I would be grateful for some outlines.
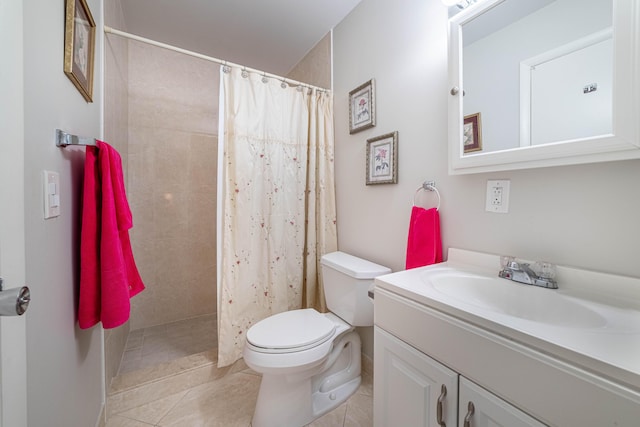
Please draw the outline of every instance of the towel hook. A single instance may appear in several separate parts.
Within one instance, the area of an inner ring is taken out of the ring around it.
[[[425,181],[416,191],[414,195],[413,202],[413,206],[416,206],[416,197],[418,193],[422,190],[426,190],[428,191],[435,192],[438,200],[436,208],[439,211],[441,199],[440,194],[438,190],[435,186],[435,181]]]

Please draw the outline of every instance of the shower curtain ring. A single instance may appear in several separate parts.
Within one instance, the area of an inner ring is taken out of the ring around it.
[[[281,83],[281,87],[282,89],[286,89],[288,86],[285,80],[283,79]]]
[[[269,80],[266,75],[266,72],[263,72],[262,81],[262,82],[266,84]]]
[[[246,69],[246,67],[243,67],[241,75],[243,78],[247,78],[249,76],[249,72]]]
[[[231,67],[227,65],[227,61],[223,61],[223,67],[222,69],[224,73],[229,73],[231,71]]]

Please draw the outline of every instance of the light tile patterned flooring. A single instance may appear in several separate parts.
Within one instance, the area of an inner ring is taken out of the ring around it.
[[[203,352],[217,347],[216,315],[205,315],[198,317],[161,325],[131,331],[129,335],[119,370],[119,374],[123,374],[174,360],[186,356]]]
[[[132,332],[129,338],[127,352],[140,349],[135,356],[131,353],[127,357],[127,365],[124,359],[119,374],[112,383],[107,402],[108,427],[147,427],[152,426],[209,427],[249,427],[260,383],[260,376],[240,361],[230,367],[220,368],[216,366],[216,342],[206,344],[210,350],[194,354],[195,345],[188,344],[182,349],[179,344],[190,343],[194,336],[203,336],[205,330],[212,327],[210,319],[195,318],[190,322],[179,322],[180,326],[172,324],[155,327],[152,331]],[[373,395],[371,364],[365,360],[362,384],[353,396],[337,408],[309,425],[309,427],[372,427]],[[165,338],[149,339],[146,352],[144,338],[153,336]],[[161,357],[153,357],[154,353],[167,354]],[[212,326],[215,338],[215,319]]]

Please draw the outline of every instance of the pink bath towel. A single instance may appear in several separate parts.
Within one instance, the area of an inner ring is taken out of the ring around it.
[[[78,319],[80,328],[86,329],[101,321],[104,328],[114,328],[126,322],[130,314],[130,298],[140,292],[145,288],[134,261],[128,231],[132,226],[132,215],[126,197],[120,156],[116,150],[105,142],[97,141],[96,147],[88,146],[86,152],[83,197],[80,257],[80,282]]]
[[[426,209],[420,207],[414,206],[412,210],[409,229],[406,258],[406,269],[424,266],[442,262],[442,248],[440,230],[439,212],[436,208]]]

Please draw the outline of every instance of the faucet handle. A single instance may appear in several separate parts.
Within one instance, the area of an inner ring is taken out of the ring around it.
[[[515,257],[506,255],[502,255],[504,256],[500,256],[500,264],[502,269],[505,269],[506,267],[510,267],[513,262],[515,262]]]
[[[544,261],[537,261],[532,267],[533,271],[541,278],[546,279],[555,279],[556,273],[556,266],[552,263]]]

